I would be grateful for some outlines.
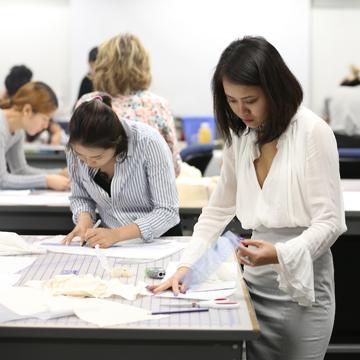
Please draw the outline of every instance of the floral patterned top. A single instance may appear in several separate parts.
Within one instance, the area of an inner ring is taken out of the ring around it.
[[[112,108],[118,116],[120,120],[127,120],[138,121],[149,125],[157,129],[163,137],[169,146],[172,153],[176,177],[180,174],[181,160],[177,142],[174,119],[167,103],[163,98],[147,90],[143,90],[141,91],[135,91],[128,95],[119,95],[112,98]],[[95,96],[99,94],[97,91],[83,95],[77,103],[77,106],[83,102],[91,100]]]

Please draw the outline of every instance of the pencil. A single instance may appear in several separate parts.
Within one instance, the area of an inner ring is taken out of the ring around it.
[[[173,310],[163,311],[159,311],[151,312],[151,315],[170,314],[186,313],[199,312],[205,312],[209,311],[209,308],[187,308],[189,309]]]

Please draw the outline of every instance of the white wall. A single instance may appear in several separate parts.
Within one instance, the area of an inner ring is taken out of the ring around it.
[[[313,110],[320,113],[322,109],[325,97],[333,91],[339,84],[343,78],[349,74],[349,64],[355,64],[360,67],[360,43],[359,39],[360,29],[360,7],[354,7],[342,8],[336,7],[326,7],[312,9],[312,54],[311,58],[312,64],[312,70],[311,81],[313,89],[312,104]]]
[[[33,79],[46,82],[56,91],[62,108],[67,107],[71,99],[69,92],[70,85],[69,80],[70,63],[69,42],[69,2],[65,0],[10,0],[0,0],[0,23],[1,45],[0,68],[0,89],[3,88],[4,79],[13,65],[26,64],[33,72]]]
[[[263,0],[250,1],[242,0],[121,0],[71,0],[72,20],[72,57],[71,61],[72,93],[75,96],[77,86],[85,70],[84,59],[90,48],[103,40],[120,32],[132,32],[139,36],[151,55],[153,74],[153,91],[166,98],[177,115],[196,114],[208,114],[212,113],[210,82],[213,71],[222,50],[233,40],[246,34],[263,35],[277,47],[299,79],[307,94],[309,87],[309,34],[310,0],[277,0],[273,1]]]
[[[212,113],[210,82],[214,67],[223,49],[233,40],[246,34],[264,36],[276,46],[302,84],[307,98],[309,98],[310,18],[310,0],[156,0],[0,0],[0,31],[2,35],[2,54],[0,58],[0,82],[13,64],[24,63],[34,70],[35,78],[48,82],[57,92],[64,104],[63,110],[68,112],[75,100],[81,78],[87,71],[87,56],[90,49],[104,40],[121,32],[132,32],[139,36],[151,55],[153,78],[152,90],[167,99],[176,115],[201,114],[205,115]]]

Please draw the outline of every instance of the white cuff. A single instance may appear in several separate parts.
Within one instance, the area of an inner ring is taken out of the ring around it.
[[[285,292],[295,301],[302,306],[311,306],[315,300],[313,262],[310,253],[307,248],[300,243],[296,245],[286,246],[290,244],[282,243],[276,243],[275,246],[277,253],[279,264],[273,265],[274,270],[278,273],[277,279],[279,283],[279,289]]]

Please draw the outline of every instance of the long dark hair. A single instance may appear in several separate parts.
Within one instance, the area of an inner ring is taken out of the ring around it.
[[[88,147],[96,147],[105,149],[114,148],[116,155],[120,156],[121,161],[126,160],[128,149],[128,137],[123,126],[116,114],[111,107],[111,97],[104,93],[101,93],[90,100],[79,105],[71,117],[69,125],[69,136],[68,147],[76,143]]]
[[[247,127],[236,114],[231,110],[224,92],[223,83],[224,78],[235,84],[261,87],[267,100],[268,108],[268,116],[258,137],[258,144],[265,144],[279,137],[286,129],[302,101],[303,97],[302,87],[287,66],[276,48],[263,38],[246,36],[242,39],[234,41],[223,51],[215,70],[212,80],[213,103],[215,116],[217,120],[218,127],[226,142],[231,145],[231,129],[239,137]]]

